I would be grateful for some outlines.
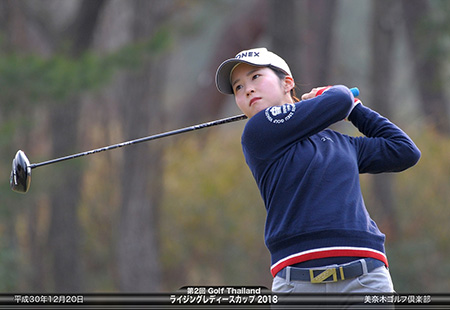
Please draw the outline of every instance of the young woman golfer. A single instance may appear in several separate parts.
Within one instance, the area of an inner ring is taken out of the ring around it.
[[[224,61],[219,67],[216,74],[216,84],[219,91],[225,94],[233,94],[237,105],[249,119],[242,134],[242,146],[246,161],[255,179],[266,207],[265,243],[270,252],[272,261],[271,272],[274,278],[272,288],[273,292],[386,292],[394,292],[384,245],[385,236],[370,217],[364,204],[359,181],[359,173],[399,172],[413,166],[420,159],[420,152],[411,139],[398,127],[354,98],[350,90],[344,86],[323,87],[315,88],[302,96],[300,101],[295,97],[293,76],[286,62],[280,57],[264,48],[241,51],[236,57]],[[326,128],[330,125],[347,118],[365,137],[351,137]]]

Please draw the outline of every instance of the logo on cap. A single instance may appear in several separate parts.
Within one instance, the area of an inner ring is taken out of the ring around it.
[[[253,57],[258,57],[260,56],[260,52],[250,51],[248,52],[242,52],[238,54],[235,58],[240,59],[240,58]]]

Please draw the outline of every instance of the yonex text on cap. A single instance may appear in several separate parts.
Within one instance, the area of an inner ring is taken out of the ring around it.
[[[239,63],[246,63],[251,65],[278,68],[288,75],[292,77],[290,69],[286,62],[280,57],[264,48],[257,48],[253,49],[242,51],[234,57],[223,62],[219,67],[216,73],[216,86],[221,93],[228,94],[233,94],[230,78],[233,70]]]

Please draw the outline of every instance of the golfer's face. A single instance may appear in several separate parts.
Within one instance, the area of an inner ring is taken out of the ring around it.
[[[242,112],[250,118],[259,112],[269,107],[277,105],[282,105],[290,100],[290,95],[286,96],[284,83],[279,78],[274,71],[267,67],[257,67],[242,63],[233,70],[231,77],[231,81],[236,103]]]

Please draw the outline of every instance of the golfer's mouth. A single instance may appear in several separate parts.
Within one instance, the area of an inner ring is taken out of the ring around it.
[[[252,98],[249,103],[249,106],[251,106],[257,101],[263,99],[260,97],[254,97],[256,98]]]

